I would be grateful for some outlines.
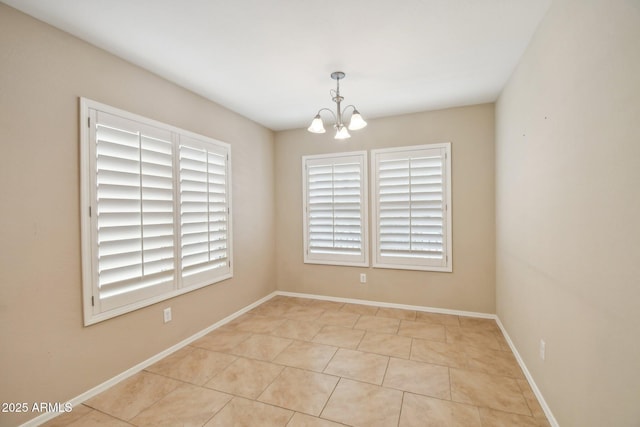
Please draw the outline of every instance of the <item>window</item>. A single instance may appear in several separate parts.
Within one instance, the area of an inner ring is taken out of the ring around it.
[[[362,266],[368,265],[367,188],[366,152],[353,152],[337,154],[308,156],[302,158],[303,167],[304,243],[305,248],[304,263]]]
[[[374,176],[372,188],[373,212],[373,267],[452,272],[451,227],[451,172],[450,143],[437,144],[387,149],[372,150],[371,169]]]
[[[81,103],[81,179],[83,267],[83,293],[85,325],[92,324],[231,277],[232,273],[230,173],[230,146],[224,143],[82,98]]]

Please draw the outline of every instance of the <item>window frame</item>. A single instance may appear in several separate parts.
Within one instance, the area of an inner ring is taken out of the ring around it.
[[[372,177],[371,192],[372,208],[371,212],[372,232],[372,267],[377,268],[382,268],[442,272],[453,272],[452,241],[452,217],[451,176],[451,142],[443,143],[398,147],[371,150],[370,164]],[[380,252],[380,216],[379,203],[380,181],[379,175],[380,171],[378,165],[381,159],[398,154],[426,151],[440,150],[444,153],[443,172],[443,258],[441,262],[436,262],[407,257],[383,257]]]
[[[219,282],[233,277],[233,258],[231,160],[231,146],[223,142],[82,97],[80,101],[80,194],[82,284],[84,325],[88,326]],[[129,302],[127,297],[123,297],[124,303],[109,309],[103,309],[98,283],[97,196],[97,160],[96,156],[97,144],[96,116],[99,112],[139,125],[141,127],[151,127],[169,134],[171,142],[173,225],[173,279],[168,287],[159,294]],[[220,270],[214,269],[205,278],[186,285],[181,275],[181,201],[180,197],[181,176],[179,160],[180,146],[183,136],[226,153],[226,204],[227,208],[226,237],[228,265]]]
[[[311,264],[369,267],[369,233],[368,218],[369,214],[368,197],[368,158],[367,151],[335,153],[302,156],[302,176],[303,230],[304,264]],[[317,164],[329,164],[334,165],[356,160],[360,163],[360,218],[361,230],[360,234],[361,248],[361,255],[353,256],[342,254],[324,254],[314,253],[309,250],[310,246],[309,199],[308,165]]]

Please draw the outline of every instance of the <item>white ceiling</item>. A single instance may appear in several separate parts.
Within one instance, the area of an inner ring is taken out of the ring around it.
[[[334,107],[328,92],[336,86],[329,73],[339,70],[347,74],[340,87],[346,104],[355,104],[365,119],[370,118],[495,101],[552,0],[173,0],[1,0],[7,4],[138,65],[274,130],[305,127],[321,107]]]

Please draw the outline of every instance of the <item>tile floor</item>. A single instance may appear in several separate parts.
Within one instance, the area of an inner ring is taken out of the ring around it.
[[[45,426],[258,426],[318,427],[341,426],[421,426],[549,426],[542,410],[499,329],[493,320],[446,315],[317,300],[277,296],[238,318],[80,405],[71,412],[49,421]]]

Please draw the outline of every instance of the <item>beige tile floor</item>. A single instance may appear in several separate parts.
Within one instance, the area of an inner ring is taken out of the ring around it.
[[[71,412],[49,421],[45,426],[258,426],[318,427],[341,426],[462,426],[549,426],[542,410],[497,325],[491,320],[289,297],[277,296],[240,317],[80,405]]]

